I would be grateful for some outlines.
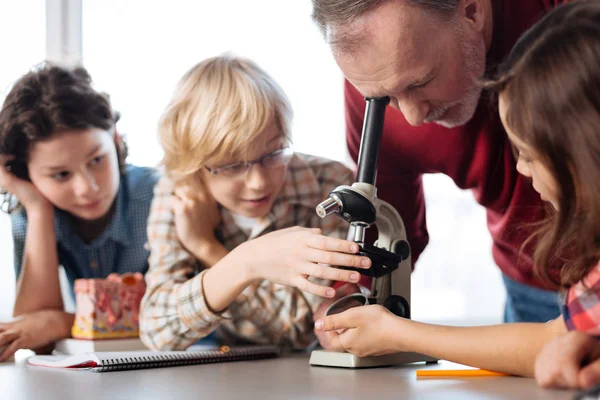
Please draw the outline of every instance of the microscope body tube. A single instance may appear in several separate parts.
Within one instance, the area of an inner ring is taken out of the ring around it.
[[[362,138],[359,153],[358,163],[357,182],[375,185],[377,169],[377,163],[382,136],[385,111],[390,97],[382,97],[380,98],[366,98],[366,109],[362,132]]]
[[[370,271],[358,271],[373,277],[371,288],[372,297],[370,301],[375,304],[381,304],[396,315],[405,318],[410,318],[410,277],[411,271],[410,246],[406,239],[406,231],[399,213],[390,205],[376,196],[376,183],[377,165],[383,132],[385,113],[389,100],[388,96],[380,98],[366,98],[366,105],[358,163],[357,181],[351,186],[339,186],[329,194],[329,198],[319,204],[316,209],[318,215],[322,218],[335,213],[350,224],[347,239],[360,244],[360,254],[368,256],[373,262]],[[365,243],[366,229],[374,224],[378,227],[378,238],[374,244]]]

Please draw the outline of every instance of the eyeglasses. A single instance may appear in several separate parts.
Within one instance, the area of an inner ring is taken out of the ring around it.
[[[211,174],[231,178],[242,177],[249,171],[254,164],[259,164],[265,168],[277,168],[285,165],[290,161],[293,151],[290,147],[284,147],[267,154],[255,160],[231,164],[220,167],[214,168],[205,167]]]

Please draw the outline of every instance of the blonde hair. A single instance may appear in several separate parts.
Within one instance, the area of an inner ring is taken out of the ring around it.
[[[270,123],[274,122],[278,124],[283,138],[290,142],[292,111],[288,98],[276,82],[254,62],[243,58],[226,54],[207,59],[197,64],[186,73],[179,82],[171,100],[163,114],[159,123],[159,140],[164,151],[163,163],[168,175],[179,182],[201,183],[200,170],[211,163],[218,163],[226,157],[232,157],[237,160],[246,160],[252,145]]]

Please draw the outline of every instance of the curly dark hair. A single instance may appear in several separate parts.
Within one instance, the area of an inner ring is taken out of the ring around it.
[[[69,130],[83,130],[98,128],[107,131],[114,130],[119,115],[113,111],[107,94],[98,92],[92,86],[92,79],[84,67],[68,68],[46,63],[42,63],[20,78],[13,86],[8,94],[0,111],[0,154],[12,156],[10,163],[10,170],[21,178],[29,180],[27,165],[29,153],[33,144],[50,138],[57,133]],[[127,154],[127,147],[122,137],[118,136],[115,141],[121,173],[124,173]],[[5,203],[15,203],[9,194],[4,200]],[[8,207],[6,211],[10,212],[17,207]]]
[[[0,154],[13,156],[16,162],[20,162],[26,166],[29,152],[33,143],[48,139],[59,132],[69,130],[82,130],[97,128],[108,131],[114,129],[116,121],[108,95],[93,90],[91,77],[83,67],[67,68],[46,63],[42,63],[22,77],[16,82],[8,94],[0,111]],[[123,140],[116,140],[120,168],[123,171],[128,150]],[[29,174],[25,169],[25,179]]]

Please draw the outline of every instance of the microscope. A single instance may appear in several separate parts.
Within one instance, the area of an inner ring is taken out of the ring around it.
[[[362,294],[352,294],[338,300],[329,307],[326,314],[330,315],[357,304],[380,304],[399,317],[410,319],[411,270],[412,272],[410,249],[404,224],[398,212],[391,205],[377,197],[375,184],[378,158],[382,135],[386,107],[389,102],[389,96],[379,98],[366,98],[366,109],[358,162],[357,181],[350,186],[339,186],[330,193],[328,198],[316,207],[317,214],[322,218],[334,214],[350,223],[348,239],[356,242],[360,246],[359,255],[368,256],[372,262],[372,267],[368,270],[343,267],[372,277],[370,296]],[[379,356],[359,357],[349,353],[323,350],[314,350],[311,354],[310,365],[354,368],[384,366],[420,362],[437,362],[437,359],[416,353],[405,352]],[[371,245],[365,241],[366,231],[372,225],[376,226],[378,233],[377,240]]]

